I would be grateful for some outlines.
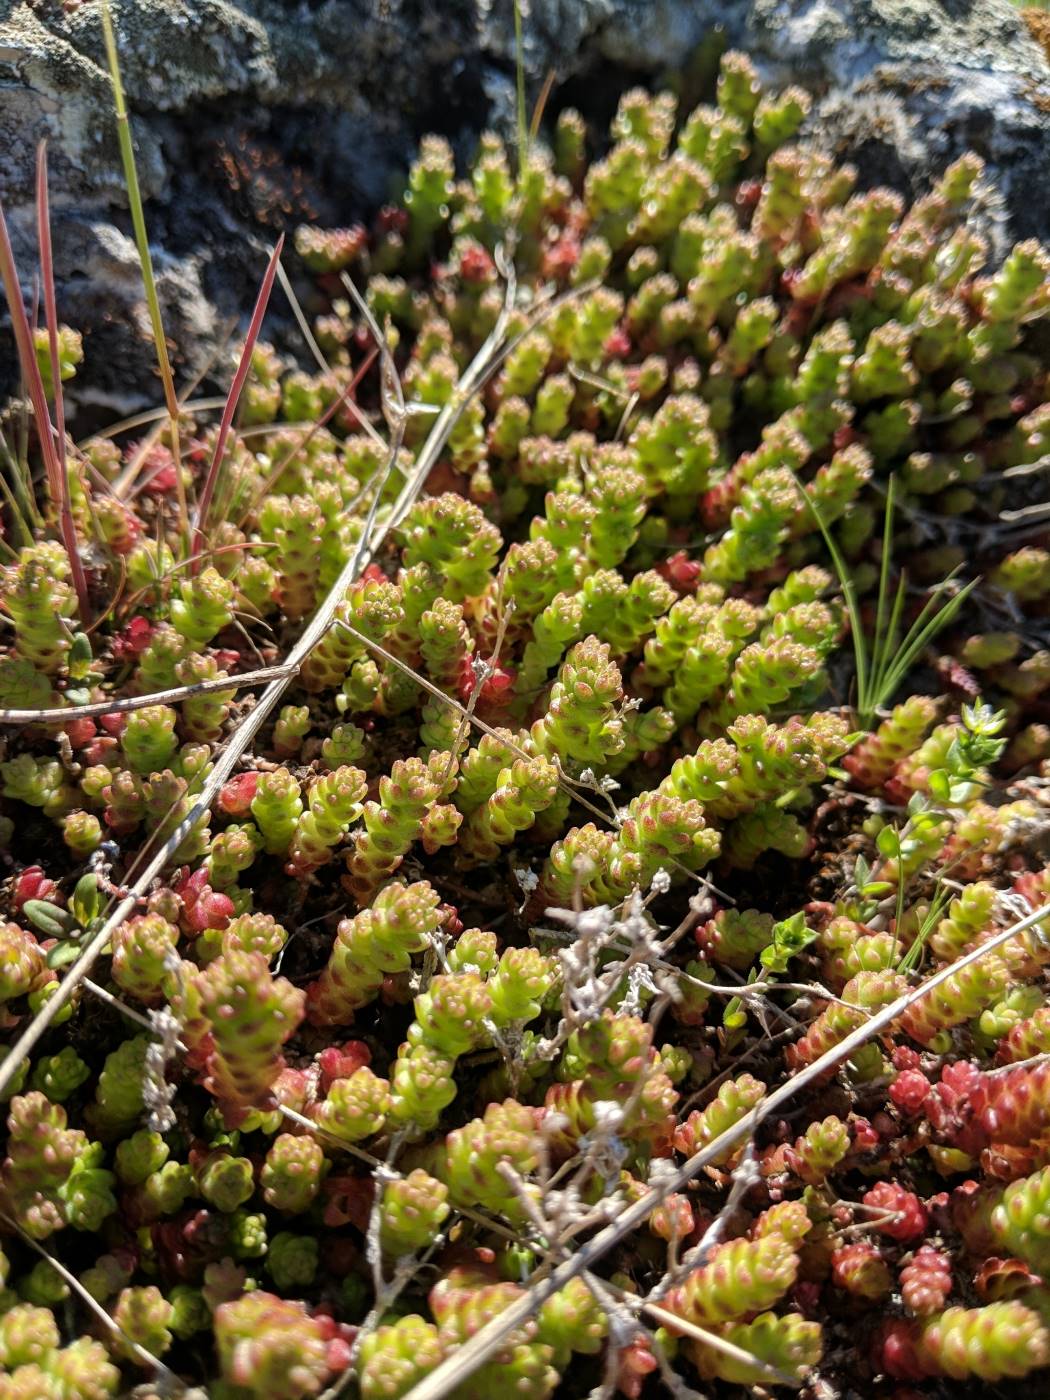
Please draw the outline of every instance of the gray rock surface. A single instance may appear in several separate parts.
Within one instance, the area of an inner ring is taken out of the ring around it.
[[[183,381],[213,363],[237,318],[249,307],[275,228],[307,218],[343,222],[378,204],[424,130],[442,130],[464,151],[482,126],[512,120],[515,55],[512,0],[113,0],[122,60],[166,319]],[[912,193],[958,152],[974,147],[989,162],[984,218],[1000,246],[1018,236],[1046,236],[1050,225],[1050,65],[1008,0],[525,0],[525,64],[533,95],[551,70],[556,78],[551,106],[570,101],[605,117],[623,86],[683,67],[704,39],[747,49],[770,82],[801,81],[817,96],[809,136],[858,164],[864,183],[888,181]],[[25,277],[33,266],[32,186],[35,143],[49,139],[57,278],[62,317],[85,331],[88,362],[75,384],[82,409],[120,413],[158,399],[122,182],[96,0],[0,0],[0,189]],[[8,355],[0,339],[0,383]]]

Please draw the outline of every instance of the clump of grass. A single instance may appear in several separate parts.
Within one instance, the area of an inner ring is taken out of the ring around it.
[[[874,628],[870,635],[864,620],[852,574],[815,501],[807,500],[830,554],[847,609],[855,664],[854,708],[862,725],[869,728],[878,714],[890,704],[921,655],[954,620],[979,581],[975,579],[958,586],[952,574],[930,590],[920,611],[905,628],[903,624],[908,596],[907,573],[903,569],[898,572],[895,589],[892,582],[893,535],[897,482],[892,475],[887,482],[882,535],[882,546],[876,598]]]

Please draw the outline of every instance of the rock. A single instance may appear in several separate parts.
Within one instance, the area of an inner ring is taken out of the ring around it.
[[[817,98],[807,129],[811,138],[859,166],[861,184],[889,183],[912,195],[923,188],[931,174],[970,148],[987,161],[987,197],[1000,248],[1023,237],[1050,235],[1050,199],[1033,199],[1032,191],[1050,189],[1050,61],[1035,36],[1048,30],[1023,18],[1007,0],[752,0],[749,4],[727,0],[592,0],[532,0],[528,61],[534,81],[551,68],[565,75],[565,54],[572,55],[572,73],[598,76],[610,62],[622,69],[619,80],[681,66],[703,38],[720,30],[725,46],[744,49],[770,84],[801,83]],[[502,18],[487,21],[485,49],[510,61],[514,44],[506,6],[492,7]]]
[[[486,123],[513,129],[515,48],[511,0],[240,0],[113,0],[121,55],[166,320],[181,383],[192,382],[222,359],[228,337],[249,307],[276,230],[304,219],[345,222],[381,203],[423,131],[441,130],[463,151]],[[932,174],[964,149],[975,148],[989,163],[982,216],[997,252],[1016,237],[1048,235],[1048,201],[1032,194],[1050,188],[1050,62],[1007,0],[529,0],[524,0],[524,61],[532,97],[552,71],[551,111],[570,101],[606,118],[623,86],[687,67],[701,43],[746,48],[770,83],[804,82],[817,98],[807,133],[858,165],[862,183],[888,182],[916,194]],[[159,399],[124,193],[96,0],[22,0],[0,22],[0,188],[26,285],[34,263],[32,193],[36,142],[48,137],[59,306],[62,317],[85,332],[86,363],[71,397],[85,415],[131,411]]]

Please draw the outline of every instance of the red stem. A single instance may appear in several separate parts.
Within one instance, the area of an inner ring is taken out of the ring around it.
[[[285,455],[271,472],[264,486],[244,512],[237,523],[240,528],[252,512],[260,499],[268,492],[294,457],[304,450],[317,432],[346,404],[350,394],[354,392],[379,354],[378,347],[373,346],[353,377],[344,387],[338,396],[325,410],[316,422],[312,424],[305,434]],[[365,421],[360,409],[353,403],[347,405],[360,423]]]
[[[284,241],[283,233],[277,241],[259,292],[238,366],[225,405],[213,454],[198,502],[191,553],[196,559],[192,569],[194,576],[199,572],[203,555],[204,531],[227,441],[241,393],[249,373],[252,354],[260,331],[273,285]]]
[[[48,334],[55,410],[54,430],[57,437],[56,471],[52,485],[52,494],[58,511],[60,530],[70,565],[79,607],[81,623],[85,629],[90,625],[87,582],[79,552],[71,505],[67,471],[64,405],[57,335],[58,323],[50,224],[46,140],[42,140],[38,145],[36,185],[38,241],[46,322]],[[45,428],[49,438],[52,430],[49,419]]]
[[[0,200],[0,277],[3,281],[23,377],[29,392],[38,428],[38,433],[48,481],[53,493],[61,470],[56,455],[51,420],[22,294],[3,208]],[[74,581],[83,580],[83,573],[74,539],[72,551],[65,540]]]

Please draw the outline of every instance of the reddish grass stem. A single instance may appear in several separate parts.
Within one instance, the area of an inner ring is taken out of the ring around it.
[[[268,494],[295,456],[304,450],[315,435],[345,404],[360,422],[366,421],[355,404],[349,402],[349,396],[356,390],[364,376],[378,357],[379,351],[373,347],[355,373],[338,395],[295,445],[286,452],[236,523],[241,528],[264,496]]]
[[[86,580],[77,547],[75,533],[67,533],[66,525],[72,531],[71,515],[64,520],[61,506],[63,473],[56,450],[52,424],[43,381],[37,361],[34,343],[24,303],[3,208],[0,200],[0,271],[8,304],[23,377],[27,386],[35,415],[49,489],[60,519],[64,544],[82,613],[86,619],[87,603]]]
[[[272,254],[259,291],[238,365],[225,405],[213,454],[197,505],[191,553],[196,556],[202,555],[205,527],[227,441],[239,400],[250,370],[252,354],[259,335],[272,289],[284,241],[283,233],[279,238]],[[199,556],[192,567],[195,575],[201,569]]]
[[[82,627],[87,628],[90,622],[86,576],[79,553],[71,505],[67,467],[64,403],[58,342],[58,322],[50,223],[46,139],[38,144],[36,178],[37,226],[42,288],[49,345],[55,415],[54,432],[57,443],[55,478],[51,487],[64,546],[69,559]],[[50,434],[50,421],[46,428]]]

